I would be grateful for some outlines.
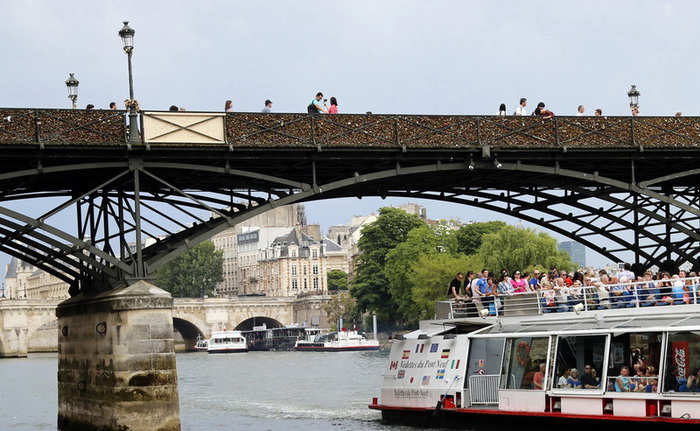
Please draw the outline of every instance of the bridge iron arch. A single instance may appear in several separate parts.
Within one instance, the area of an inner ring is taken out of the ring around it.
[[[226,117],[226,145],[184,145],[186,141],[137,147],[100,137],[81,143],[19,141],[0,171],[0,190],[4,204],[0,209],[0,249],[75,284],[70,293],[100,289],[135,278],[149,278],[167,261],[214,234],[279,205],[339,197],[398,196],[448,201],[511,215],[574,239],[613,260],[630,249],[644,266],[689,263],[697,267],[700,248],[699,136],[689,135],[699,120],[633,119],[496,119],[481,117],[313,116],[240,114]],[[6,204],[31,198],[54,198],[62,200],[49,211],[31,216]],[[76,234],[52,225],[55,215],[76,207]],[[299,139],[285,127],[310,124],[310,135]],[[411,139],[401,138],[410,127],[416,129]],[[333,138],[344,145],[329,144]]]

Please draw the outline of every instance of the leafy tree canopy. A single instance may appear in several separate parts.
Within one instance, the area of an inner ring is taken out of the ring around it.
[[[434,317],[436,301],[445,300],[448,286],[458,272],[466,273],[468,269],[478,271],[484,266],[479,254],[470,256],[460,255],[451,256],[445,253],[434,255],[422,255],[412,264],[407,279],[407,283],[412,286],[412,306],[405,316],[415,321]]]
[[[558,250],[556,239],[543,232],[538,233],[530,229],[522,229],[510,226],[505,226],[497,232],[485,235],[479,253],[482,257],[486,267],[490,268],[495,271],[506,269],[510,272],[530,268],[535,266],[549,268],[554,266],[560,269],[572,270],[574,266],[568,253]]]
[[[386,207],[380,209],[378,219],[364,227],[358,245],[361,254],[358,260],[356,275],[351,284],[350,292],[357,301],[357,308],[359,312],[376,311],[379,319],[387,322],[392,320],[392,314],[396,307],[388,291],[388,282],[385,277],[384,268],[386,261],[386,255],[406,239],[410,231],[417,227],[425,225],[425,223],[417,217],[397,208]]]
[[[497,232],[501,229],[508,225],[504,222],[500,221],[492,221],[488,222],[472,223],[471,224],[464,226],[457,230],[455,235],[457,243],[457,252],[467,255],[470,255],[478,253],[482,243],[484,235]]]
[[[330,291],[347,290],[348,288],[348,274],[343,271],[339,270],[332,270],[327,273],[328,288]]]
[[[346,322],[350,322],[354,320],[356,316],[355,312],[356,302],[354,298],[346,291],[342,291],[332,296],[330,301],[323,306],[324,311],[326,312],[330,321],[334,322],[338,322],[341,317]]]
[[[425,225],[416,228],[409,232],[407,239],[387,254],[384,270],[385,276],[389,284],[389,292],[398,309],[395,318],[398,323],[414,322],[416,314],[412,294],[413,286],[409,283],[409,279],[413,264],[424,255],[433,256],[446,248],[442,245],[448,236],[432,227]]]
[[[210,241],[204,241],[171,261],[159,269],[157,275],[157,285],[163,289],[170,292],[173,297],[201,297],[215,292],[216,284],[223,281],[223,251],[214,249],[214,244]]]

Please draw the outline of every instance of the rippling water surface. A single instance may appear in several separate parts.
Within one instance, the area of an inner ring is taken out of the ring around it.
[[[366,408],[372,398],[379,395],[383,372],[386,366],[387,351],[373,352],[256,352],[214,355],[199,352],[178,354],[177,359],[182,427],[183,431],[262,430],[343,431],[347,430],[388,431],[413,430],[409,427],[389,426],[380,423],[380,413]],[[19,359],[0,359],[0,430],[55,430],[57,406],[56,374],[57,364],[56,354],[41,354]]]

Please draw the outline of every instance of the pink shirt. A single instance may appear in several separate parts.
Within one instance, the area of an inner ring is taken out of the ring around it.
[[[338,110],[337,105],[331,105],[328,111],[329,114],[338,114]]]
[[[511,279],[510,281],[514,288],[514,292],[519,293],[528,291],[527,290],[527,283],[524,279],[520,278],[518,279]]]

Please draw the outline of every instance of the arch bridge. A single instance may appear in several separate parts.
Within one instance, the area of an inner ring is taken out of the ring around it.
[[[0,249],[72,283],[71,294],[106,289],[120,282],[151,277],[159,267],[192,246],[237,223],[279,205],[339,197],[390,196],[448,201],[514,216],[577,241],[615,261],[630,250],[643,266],[673,267],[688,262],[697,267],[699,246],[700,119],[693,117],[516,117],[473,116],[256,114],[251,113],[141,112],[140,117],[142,135],[138,144],[128,143],[123,112],[37,109],[0,109],[0,144],[5,148],[0,167]],[[74,225],[64,223],[60,214],[71,212]]]
[[[309,296],[302,298],[287,297],[283,298],[264,297],[231,299],[227,298],[178,298],[173,301],[173,327],[180,334],[186,349],[192,349],[200,335],[205,338],[210,337],[212,332],[226,329],[233,330],[249,330],[256,326],[264,324],[269,328],[285,326],[296,323],[310,325],[319,323],[324,327],[328,326],[321,305],[329,299],[325,296]],[[0,304],[0,357],[26,356],[29,351],[56,351],[59,331],[57,324],[56,310],[61,300],[35,299],[25,299],[15,300],[1,299]]]

